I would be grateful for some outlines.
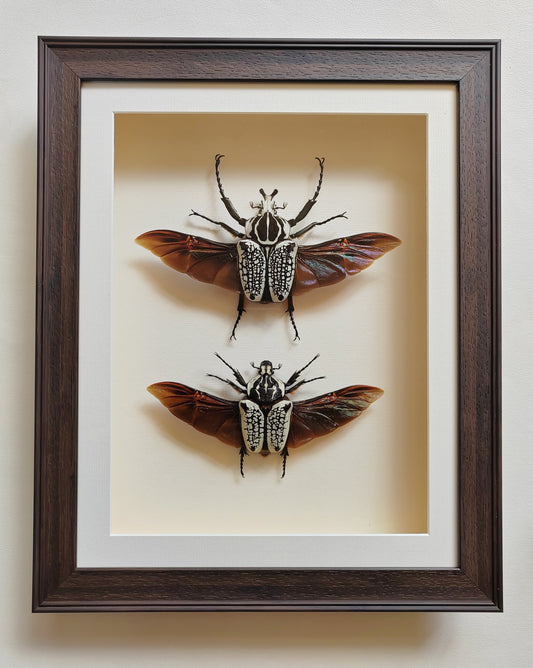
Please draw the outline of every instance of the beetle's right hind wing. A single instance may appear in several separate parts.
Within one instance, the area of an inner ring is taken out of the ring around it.
[[[169,382],[161,382],[150,385],[147,389],[154,396],[175,416],[201,432],[215,437],[227,444],[241,448],[243,443],[242,438],[238,402],[220,398],[179,383]]]
[[[293,403],[291,426],[287,443],[287,447],[298,447],[317,437],[327,434],[357,417],[372,403],[384,394],[382,389],[376,387],[361,385],[347,387],[310,399]]]
[[[365,269],[382,255],[400,245],[401,241],[397,238],[391,235],[380,233],[364,233],[336,239],[313,245],[300,245],[298,250],[295,275],[292,292],[296,295],[318,287],[328,286],[341,281],[351,275],[356,274]]]
[[[238,269],[236,244],[218,242],[200,237],[169,230],[154,230],[143,234],[136,238],[136,242],[156,255],[166,264],[181,273],[185,273],[199,281],[213,284],[237,292],[241,292],[241,286]]]

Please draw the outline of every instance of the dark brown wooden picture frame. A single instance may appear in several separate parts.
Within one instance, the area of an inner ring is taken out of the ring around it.
[[[37,247],[35,519],[33,608],[34,612],[208,610],[345,610],[401,610],[498,611],[502,609],[499,231],[499,41],[446,42],[254,41],[82,38],[39,38],[38,240]],[[141,81],[294,82],[374,82],[455,84],[458,95],[458,327],[457,338],[459,366],[458,400],[459,488],[459,567],[442,569],[136,569],[122,568],[82,569],[77,567],[78,292],[80,179],[80,95],[82,83],[90,81],[125,82]]]

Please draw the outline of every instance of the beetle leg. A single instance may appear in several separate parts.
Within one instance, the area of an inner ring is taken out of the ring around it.
[[[325,376],[317,377],[310,379],[296,382],[304,370],[308,368],[319,356],[319,354],[317,354],[304,366],[300,369],[294,372],[291,376],[286,383],[286,393],[291,393],[303,384],[315,381],[316,380],[325,378]]]
[[[286,394],[291,393],[298,388],[304,384],[312,382],[317,380],[326,378],[325,376],[321,376],[305,380],[302,380],[291,387],[290,388],[286,388]]]
[[[235,341],[236,339],[235,332],[238,324],[242,316],[242,313],[245,312],[244,305],[244,294],[242,291],[239,296],[238,309],[238,315],[233,327],[232,333],[230,337],[230,340],[232,337]]]
[[[234,368],[217,353],[215,353],[215,356],[221,360],[233,373],[238,383],[246,390],[247,384],[242,375],[238,370]]]
[[[210,222],[220,226],[234,236],[240,238],[244,238],[245,236],[244,234],[239,232],[235,230],[225,223],[220,221],[217,221],[204,215],[199,213],[192,210],[189,216],[197,216],[202,218]]]
[[[298,332],[293,315],[294,309],[293,299],[292,296],[292,292],[291,292],[288,297],[288,306],[287,311],[289,315],[295,334],[294,341],[299,340],[300,340],[300,338]]]
[[[324,158],[314,157],[319,162],[320,168],[320,174],[317,187],[314,194],[312,198],[307,201],[307,202],[298,214],[292,219],[287,221],[291,227],[292,227],[305,218],[308,214],[316,202],[321,188],[323,177],[323,172]]]
[[[347,218],[345,211],[344,213],[335,215],[323,221],[315,222],[308,225],[297,233],[291,235],[291,238],[298,238],[302,236],[302,235],[306,233],[314,227],[320,225],[322,225],[331,221],[338,218]]]
[[[285,478],[286,468],[286,460],[289,455],[288,449],[287,445],[284,449],[283,453],[281,453],[282,458],[283,456],[282,473],[281,478]]]
[[[219,165],[221,160],[224,155],[222,154],[217,154],[215,157],[215,170],[218,187],[221,197],[221,199],[226,209],[231,217],[238,222],[241,226],[245,226],[246,222],[245,218],[240,217],[230,199],[226,197],[223,189],[219,172]]]
[[[246,393],[246,389],[244,389],[244,390],[232,381],[213,374],[207,374],[207,376],[215,378],[229,385],[234,389],[241,394]]]
[[[309,362],[300,369],[294,372],[286,382],[285,384],[287,388],[293,384],[295,382],[305,369],[307,369],[319,356],[319,354],[316,354]]]
[[[240,450],[240,471],[241,475],[243,478],[245,477],[244,472],[244,457],[248,455],[248,453],[243,445]]]

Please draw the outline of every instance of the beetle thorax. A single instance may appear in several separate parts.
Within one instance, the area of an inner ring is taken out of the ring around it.
[[[258,203],[250,202],[251,207],[258,210],[258,213],[246,221],[245,232],[247,237],[254,240],[263,245],[272,245],[289,237],[290,231],[290,227],[287,221],[278,214],[278,210],[285,208],[286,202],[279,208],[273,198],[279,191],[275,190],[268,196],[262,188],[259,193],[263,196],[263,201]]]
[[[248,383],[247,390],[247,394],[250,399],[261,405],[270,404],[279,400],[285,395],[285,384],[274,375],[274,370],[271,362],[265,359],[260,365],[259,370],[259,374]]]

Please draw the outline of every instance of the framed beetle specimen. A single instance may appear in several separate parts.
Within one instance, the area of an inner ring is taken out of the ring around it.
[[[501,610],[501,566],[499,390],[499,116],[499,44],[495,42],[316,42],[41,38],[40,69],[34,611],[195,610]],[[234,296],[168,270],[131,241],[148,230],[178,229],[184,234],[236,245],[221,226],[189,214],[191,205],[209,219],[243,218],[247,200],[260,184],[265,194],[259,215],[271,213],[275,229],[282,225],[270,193],[279,187],[305,230],[311,200],[314,223],[346,211],[348,216],[308,230],[310,246],[375,230],[403,241],[397,250],[355,279],[298,297],[298,323],[303,342],[294,345],[276,305],[247,303],[237,345],[224,335]],[[385,389],[384,397],[353,424],[305,446],[283,483],[268,471],[272,458],[246,458],[246,480],[242,481],[233,451],[176,419],[148,396],[144,388],[158,378],[175,378],[212,396],[235,401],[233,388],[205,376],[206,359],[215,349],[239,371],[252,360],[284,360],[290,389],[302,379],[290,378],[319,350],[328,380],[298,387],[298,401],[306,402],[359,379]],[[325,156],[326,180],[317,198],[316,156]],[[213,156],[225,153],[223,168],[219,185],[213,177]],[[214,526],[225,516],[222,536]],[[219,200],[231,192],[231,205]]]
[[[378,388],[361,385],[346,387],[305,401],[293,402],[287,396],[303,385],[319,378],[305,380],[300,378],[303,371],[316,359],[317,355],[303,367],[292,374],[286,382],[281,381],[273,372],[281,367],[274,367],[271,361],[265,360],[258,366],[251,364],[259,373],[247,383],[239,371],[235,369],[218,354],[219,359],[232,371],[235,381],[213,376],[247,397],[238,402],[226,400],[178,383],[168,382],[152,384],[147,388],[172,414],[203,432],[214,436],[223,442],[239,448],[241,474],[244,478],[244,456],[251,454],[279,454],[283,460],[282,478],[285,474],[288,448],[296,448],[319,436],[323,436],[359,416],[369,405],[384,393]]]
[[[315,193],[292,219],[283,219],[279,211],[287,207],[287,201],[280,207],[273,199],[278,192],[275,188],[269,196],[260,188],[262,202],[249,204],[258,212],[248,219],[241,216],[223,190],[219,168],[223,156],[219,154],[214,157],[216,178],[221,199],[228,213],[243,228],[243,232],[192,210],[191,215],[198,216],[220,226],[239,239],[236,243],[223,243],[167,230],[156,230],[142,234],[135,241],[163,259],[164,263],[201,281],[215,284],[239,292],[238,315],[230,337],[235,338],[235,331],[244,311],[244,297],[251,301],[270,302],[288,301],[288,311],[296,339],[300,339],[294,319],[293,295],[319,287],[331,285],[360,272],[383,254],[400,244],[400,240],[388,234],[358,234],[309,246],[298,246],[298,239],[315,227],[339,218],[346,218],[346,212],[332,216],[324,220],[307,224],[302,229],[291,231],[305,219],[317,201],[322,186],[325,158],[316,158],[321,170]]]

